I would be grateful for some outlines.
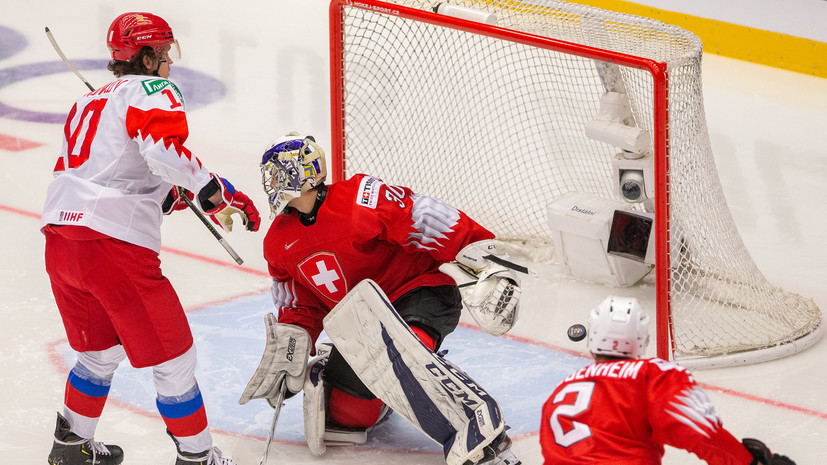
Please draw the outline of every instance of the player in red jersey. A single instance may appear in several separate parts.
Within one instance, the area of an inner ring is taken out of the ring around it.
[[[108,68],[118,79],[77,99],[66,120],[62,150],[48,191],[41,226],[46,237],[45,264],[71,347],[79,354],[66,383],[63,415],[59,414],[49,464],[117,464],[123,461],[122,448],[94,441],[93,436],[119,362],[128,357],[134,367],[153,367],[158,409],[178,450],[177,464],[233,464],[213,446],[201,394],[194,375],[196,357],[190,328],[178,297],[159,267],[161,214],[188,207],[174,186],[186,188],[197,206],[221,225],[231,225],[230,214],[239,214],[250,232],[259,229],[259,214],[250,199],[224,179],[207,170],[184,145],[188,131],[184,98],[168,76],[178,45],[167,22],[151,13],[125,13],[114,20],[106,35],[112,58]]]
[[[619,465],[660,465],[666,444],[692,452],[711,465],[795,465],[786,457],[771,453],[761,441],[749,438],[739,442],[724,428],[708,396],[687,370],[676,364],[656,358],[641,359],[648,341],[648,318],[634,298],[608,297],[590,312],[587,347],[595,359],[595,363],[572,373],[557,386],[543,407],[540,440],[545,463],[559,465],[594,463],[611,463]]]
[[[515,273],[483,257],[497,252],[493,234],[460,211],[438,199],[415,193],[405,187],[385,184],[381,179],[362,174],[328,186],[323,183],[326,173],[324,154],[312,137],[292,133],[274,142],[262,157],[263,182],[275,219],[264,240],[264,253],[272,280],[272,293],[278,316],[268,321],[268,336],[275,347],[288,347],[289,363],[268,365],[272,359],[279,360],[280,348],[265,356],[240,401],[244,403],[253,398],[271,398],[273,382],[277,373],[286,373],[289,393],[305,391],[305,433],[312,453],[321,454],[329,442],[363,443],[366,431],[378,422],[388,406],[398,413],[406,411],[416,418],[407,418],[444,447],[448,464],[481,463],[514,465],[520,463],[509,450],[510,444],[496,403],[463,372],[454,367],[462,380],[457,389],[467,389],[470,408],[456,413],[446,390],[434,391],[413,381],[414,375],[401,381],[391,373],[386,380],[386,387],[405,385],[406,398],[396,398],[378,385],[366,385],[347,361],[364,353],[342,353],[335,347],[306,366],[308,356],[323,328],[330,334],[325,317],[358,283],[371,279],[385,292],[402,321],[402,333],[413,332],[417,338],[360,341],[361,347],[377,344],[382,349],[416,352],[422,344],[429,349],[419,357],[428,360],[458,324],[463,300],[454,279],[438,270],[441,265],[456,259],[478,273],[479,281],[467,302],[494,335],[506,332],[515,322],[520,288]],[[417,363],[403,363],[395,359],[394,371],[431,376]],[[455,423],[428,422],[422,418],[441,411]],[[491,431],[477,432],[473,409],[481,406],[479,417]],[[446,362],[440,358],[430,360],[442,367]]]

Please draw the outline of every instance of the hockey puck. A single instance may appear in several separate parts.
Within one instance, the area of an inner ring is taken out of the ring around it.
[[[586,337],[587,333],[585,326],[581,324],[574,324],[568,328],[567,333],[568,338],[572,341],[577,342],[582,340]]]

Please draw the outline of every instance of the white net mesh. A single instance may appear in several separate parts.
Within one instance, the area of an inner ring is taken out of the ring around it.
[[[462,209],[501,238],[553,245],[546,217],[547,204],[570,190],[616,199],[611,160],[619,149],[586,137],[583,130],[598,112],[600,96],[608,89],[599,71],[605,64],[575,55],[404,18],[392,14],[347,5],[342,8],[341,24],[342,76],[332,76],[343,85],[343,133],[332,136],[341,138],[344,158],[343,177],[365,172],[440,198]],[[499,27],[667,63],[668,74],[669,138],[668,180],[672,278],[670,294],[674,357],[681,360],[727,358],[727,363],[755,361],[755,352],[764,360],[808,347],[821,335],[821,313],[813,301],[771,285],[756,268],[734,225],[716,172],[702,105],[701,68],[702,45],[696,36],[677,27],[649,19],[556,1],[514,2],[450,0],[454,4],[495,13]],[[611,65],[627,93],[636,125],[654,134],[653,77],[647,70]],[[444,1],[399,0],[388,2],[429,11]]]

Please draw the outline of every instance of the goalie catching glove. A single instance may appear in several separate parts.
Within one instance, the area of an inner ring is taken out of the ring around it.
[[[456,261],[477,276],[477,281],[473,288],[464,296],[464,301],[472,316],[480,328],[492,335],[499,336],[510,330],[516,323],[521,292],[519,277],[514,271],[490,260],[486,256],[498,256],[496,243],[492,240],[485,240],[472,243],[463,248],[456,257]]]
[[[269,312],[265,317],[265,322],[267,339],[265,349],[260,362],[252,378],[248,383],[239,400],[239,404],[243,405],[253,399],[264,398],[274,408],[280,385],[283,379],[286,383],[288,397],[294,395],[302,390],[305,379],[305,373],[311,347],[311,339],[306,330],[294,325],[277,323],[276,316]]]

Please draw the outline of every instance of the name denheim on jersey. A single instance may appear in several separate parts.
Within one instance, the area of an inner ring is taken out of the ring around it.
[[[636,379],[639,372],[646,360],[636,360],[634,361],[623,361],[611,363],[596,363],[583,368],[569,375],[565,380],[565,382],[587,378],[603,376],[613,378],[627,378]]]

